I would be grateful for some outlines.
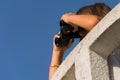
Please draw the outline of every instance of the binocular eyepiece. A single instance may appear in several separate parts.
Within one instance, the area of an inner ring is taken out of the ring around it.
[[[73,27],[62,20],[61,20],[59,24],[60,26],[60,38],[56,38],[55,41],[56,46],[61,47],[68,45],[70,39],[79,38],[81,37],[79,34],[82,29],[83,31],[83,28],[79,27],[78,26],[78,31],[74,32],[74,27]]]

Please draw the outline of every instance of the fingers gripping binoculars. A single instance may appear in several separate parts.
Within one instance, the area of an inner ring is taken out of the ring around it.
[[[60,38],[56,38],[55,41],[56,46],[61,47],[68,45],[70,39],[79,38],[81,37],[79,34],[83,29],[84,28],[78,27],[78,29],[75,33],[74,28],[75,27],[73,27],[62,20],[61,20],[59,24],[60,26]]]

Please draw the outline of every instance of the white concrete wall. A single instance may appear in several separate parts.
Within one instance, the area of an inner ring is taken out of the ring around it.
[[[114,50],[120,46],[120,2],[116,7],[112,9],[112,11],[105,16],[87,35],[71,52],[62,63],[53,76],[52,80],[120,80],[120,75],[119,77],[120,71],[120,66],[116,65],[117,63],[114,62],[118,61],[119,64],[118,57],[118,59],[115,58],[117,57],[110,56],[108,60],[108,56],[113,53]],[[117,56],[120,55],[120,53],[119,52]],[[113,62],[113,59],[116,59],[116,61],[114,60]],[[108,65],[108,61],[109,59],[109,63]]]

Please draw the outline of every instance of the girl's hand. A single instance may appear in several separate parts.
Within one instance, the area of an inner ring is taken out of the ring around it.
[[[70,13],[63,14],[61,18],[63,20],[67,23],[69,23],[71,15],[72,16],[77,14],[73,13],[70,12]]]
[[[73,13],[65,13],[67,14],[63,14],[61,18],[61,20],[62,20],[68,24],[70,24],[73,28],[74,26],[74,31],[77,31],[78,30],[78,26],[72,22],[73,17],[77,14]]]
[[[60,38],[60,35],[58,34],[54,36],[53,49],[55,51],[60,51],[58,52],[63,53],[69,48],[70,48],[73,42],[73,39],[70,39],[69,44],[66,46],[61,47],[57,47],[55,44],[55,40],[56,38]]]

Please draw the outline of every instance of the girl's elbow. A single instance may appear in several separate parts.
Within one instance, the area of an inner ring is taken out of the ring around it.
[[[95,28],[95,26],[99,21],[99,19],[95,18],[95,19],[90,21],[89,24],[89,29],[88,27],[89,32],[94,26]]]

